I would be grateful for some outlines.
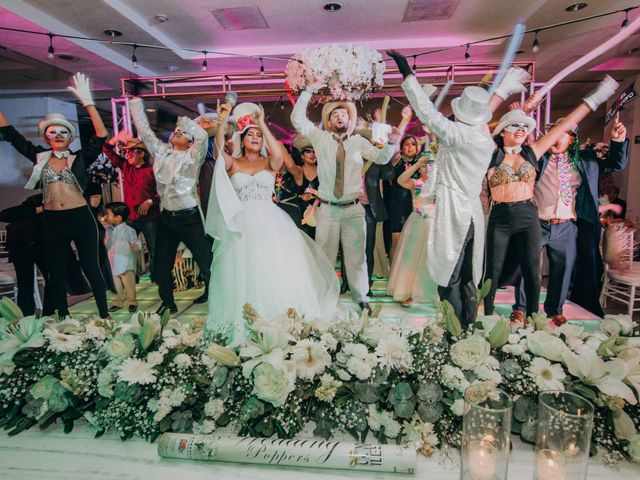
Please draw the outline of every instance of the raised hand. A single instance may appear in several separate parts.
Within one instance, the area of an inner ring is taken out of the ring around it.
[[[221,120],[226,121],[228,118],[233,107],[231,103],[223,103],[221,104],[219,99],[218,98],[216,106],[216,110],[218,114],[218,116]]]
[[[510,111],[515,110],[522,110],[522,103],[517,101],[515,102],[510,103],[508,107]]]
[[[531,75],[525,70],[519,67],[511,67],[496,90],[495,89],[495,94],[504,100],[505,100],[514,94],[527,90],[523,83],[531,79]]]
[[[401,112],[401,116],[403,120],[410,121],[412,117],[413,113],[412,109],[409,105],[405,105],[407,106],[404,106]]]
[[[583,100],[591,109],[592,111],[596,111],[600,105],[604,103],[613,95],[614,95],[619,85],[620,84],[610,76],[606,75],[595,90],[589,93]]]
[[[400,139],[401,134],[400,130],[396,127],[393,127],[391,131],[388,136],[388,143],[398,143]]]
[[[403,78],[407,78],[409,76],[413,74],[413,73],[406,58],[402,54],[397,51],[393,50],[389,50],[385,52],[394,60],[400,72],[403,76]]]
[[[259,110],[253,114],[254,117],[259,125],[264,125],[265,123],[265,112],[263,107],[260,103],[259,106],[258,104]]]
[[[626,128],[623,123],[616,118],[614,121],[610,135],[612,140],[619,142],[625,141],[626,137]]]
[[[90,105],[95,105],[90,88],[90,81],[89,77],[83,74],[78,72],[72,78],[72,86],[67,87],[82,104],[85,108]]]

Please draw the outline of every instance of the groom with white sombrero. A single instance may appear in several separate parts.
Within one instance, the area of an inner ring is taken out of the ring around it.
[[[437,110],[416,79],[405,57],[393,50],[388,53],[395,61],[404,78],[402,87],[419,120],[430,129],[441,144],[436,161],[437,175],[435,182],[436,210],[432,233],[428,238],[427,255],[429,273],[438,285],[438,292],[441,300],[447,300],[452,306],[461,323],[465,328],[474,322],[477,310],[477,288],[482,276],[485,231],[484,218],[480,196],[483,180],[490,162],[495,145],[486,124],[492,118],[491,97],[485,89],[475,86],[466,87],[461,96],[452,100],[451,105],[456,121],[449,120]],[[513,79],[509,74],[496,91],[501,100],[522,89],[517,73]]]
[[[392,132],[389,136],[389,143],[378,149],[362,136],[352,133],[356,125],[357,113],[355,105],[350,102],[333,102],[325,104],[322,111],[322,122],[324,130],[317,127],[307,118],[306,111],[313,93],[319,85],[310,85],[300,96],[293,109],[291,120],[294,127],[312,143],[317,158],[319,183],[318,196],[320,206],[316,214],[317,224],[315,239],[332,263],[336,262],[339,244],[342,243],[346,271],[353,300],[363,309],[370,311],[367,294],[369,287],[369,283],[365,253],[365,212],[363,206],[359,204],[359,198],[363,188],[362,179],[363,158],[379,164],[387,164],[395,152],[398,138],[397,132]]]

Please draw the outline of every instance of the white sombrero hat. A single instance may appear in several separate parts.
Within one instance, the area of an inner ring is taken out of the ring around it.
[[[76,137],[76,130],[74,126],[63,114],[57,113],[49,113],[40,121],[38,125],[38,129],[39,133],[42,138],[46,138],[45,133],[47,128],[52,125],[57,125],[62,126],[66,128],[70,131],[72,137]]]
[[[347,130],[347,135],[351,135],[356,127],[357,117],[357,110],[355,104],[351,102],[329,102],[323,106],[322,113],[322,123],[325,130],[330,132],[330,123],[329,121],[331,113],[338,108],[342,108],[347,110],[349,117],[349,126]]]
[[[260,129],[255,120],[254,116],[260,112],[260,108],[257,104],[249,102],[244,102],[235,106],[232,112],[232,115],[235,120],[236,130],[232,137],[233,147],[233,156],[236,157],[240,156],[242,152],[241,145],[241,135],[246,132],[249,128],[256,128]],[[267,157],[266,145],[266,141],[263,136],[262,147],[260,153],[263,156]]]

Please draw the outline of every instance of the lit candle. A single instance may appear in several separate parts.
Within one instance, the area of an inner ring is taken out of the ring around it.
[[[543,449],[538,451],[537,458],[537,480],[565,480],[566,474],[566,458],[559,452],[548,449]]]
[[[497,452],[495,446],[488,442],[483,440],[478,441],[471,441],[469,444],[469,466],[470,480],[493,480],[495,473]]]

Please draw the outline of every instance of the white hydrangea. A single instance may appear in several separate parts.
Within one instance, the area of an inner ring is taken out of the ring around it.
[[[462,416],[464,412],[464,400],[462,399],[456,399],[452,404],[450,407],[451,412],[455,415],[458,416]]]
[[[192,364],[192,360],[190,356],[185,353],[181,353],[177,355],[176,356],[173,361],[176,366],[180,369],[185,369],[191,366]]]
[[[220,399],[212,399],[206,403],[204,407],[205,416],[213,418],[215,421],[225,412],[224,405],[224,401]]]

